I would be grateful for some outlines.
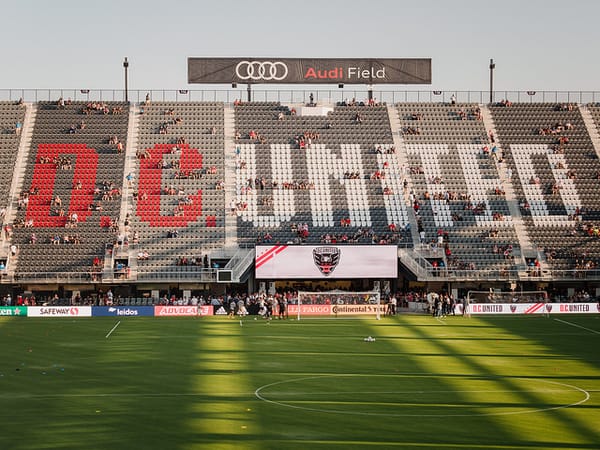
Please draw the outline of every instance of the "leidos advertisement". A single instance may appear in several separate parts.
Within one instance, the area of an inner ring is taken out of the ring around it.
[[[105,307],[93,307],[92,312],[92,316],[154,316],[154,306],[109,306]]]
[[[372,84],[431,84],[431,59],[423,58],[378,58],[374,59],[334,58],[203,58],[190,57],[188,61],[188,83],[207,84],[211,83],[228,84],[232,82],[254,84]]]

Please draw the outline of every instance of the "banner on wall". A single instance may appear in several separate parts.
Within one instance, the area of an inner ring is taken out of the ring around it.
[[[0,307],[0,316],[23,316],[23,317],[27,316],[27,307],[23,306],[4,306]]]
[[[255,267],[257,279],[332,279],[355,278],[397,278],[398,256],[397,246],[389,245],[347,245],[325,244],[323,245],[308,245],[294,246],[290,245],[256,246]]]
[[[27,307],[27,315],[30,317],[92,317],[92,306],[40,306],[42,307],[34,306]]]
[[[205,57],[188,57],[188,83],[213,84],[245,83],[250,84],[414,84],[431,84],[432,77],[431,58],[305,58],[253,57],[221,58]]]
[[[154,316],[154,306],[99,306],[92,308],[92,316],[117,316],[121,317],[132,316],[132,317],[139,316]]]
[[[504,314],[508,315],[531,314],[596,314],[600,313],[600,303],[539,303],[475,303],[468,305],[468,313],[475,315],[481,315]]]

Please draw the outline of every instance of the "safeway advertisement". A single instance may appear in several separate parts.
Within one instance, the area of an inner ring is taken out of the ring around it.
[[[27,310],[27,315],[30,317],[92,317],[92,306],[43,306],[39,307],[35,306],[30,306]]]

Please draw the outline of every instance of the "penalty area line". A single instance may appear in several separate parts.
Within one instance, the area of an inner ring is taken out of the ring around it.
[[[113,328],[109,331],[105,337],[105,338],[109,338],[110,336],[116,328],[120,325],[121,321],[118,321]]]
[[[556,318],[554,320],[562,323],[588,331],[596,334],[600,334],[600,332],[583,326],[570,322]]]

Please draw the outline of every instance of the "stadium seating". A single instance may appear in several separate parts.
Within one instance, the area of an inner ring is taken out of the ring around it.
[[[419,204],[418,211],[425,235],[425,246],[421,247],[424,257],[444,259],[449,269],[494,271],[498,275],[514,270],[518,263],[513,257],[519,255],[519,242],[513,226],[506,199],[502,193],[502,183],[483,122],[479,118],[480,113],[478,104],[442,104],[402,103],[397,105],[402,134],[406,149],[413,194]],[[444,250],[447,243],[450,255]],[[490,151],[484,152],[486,145]],[[439,239],[440,234],[446,238]]]
[[[296,115],[293,107],[268,102],[260,103],[256,102],[235,106],[235,125],[237,140],[236,204],[230,207],[238,213],[238,244],[245,245],[260,242],[348,242],[371,243],[391,242],[411,246],[410,234],[403,230],[409,219],[401,195],[400,170],[394,147],[386,106],[337,106],[326,115]],[[386,177],[372,177],[377,172],[387,172]]]
[[[139,129],[136,165],[133,175],[137,189],[136,198],[130,212],[130,239],[135,232],[138,236],[138,242],[131,257],[136,257],[140,251],[148,253],[148,257],[139,258],[137,262],[137,279],[155,279],[163,275],[177,279],[192,278],[201,268],[194,262],[203,260],[204,255],[222,247],[225,242],[225,228],[224,191],[220,186],[224,176],[224,104],[216,102],[181,103],[177,102],[153,102],[141,107],[143,112],[139,117]]]
[[[527,103],[508,106],[495,105],[491,107],[499,139],[502,144],[506,164],[512,173],[512,181],[530,238],[546,255],[552,269],[571,271],[571,275],[580,276],[576,269],[596,268],[600,254],[600,240],[592,233],[597,224],[600,199],[598,195],[598,176],[600,172],[600,164],[578,107],[574,105],[545,103]]]
[[[14,132],[15,122],[24,122],[25,106],[0,102],[0,156],[4,204],[8,204],[15,161],[24,157],[24,174],[11,243],[18,246],[15,280],[49,281],[57,273],[87,281],[93,259],[102,260],[117,248],[121,258],[135,262],[135,281],[213,281],[209,262],[227,245],[250,247],[257,243],[391,243],[411,248],[429,261],[440,260],[452,274],[462,277],[506,278],[506,274],[516,274],[537,250],[548,257],[544,262],[554,275],[581,276],[579,269],[596,268],[600,257],[600,198],[597,186],[600,175],[600,163],[578,106],[558,103],[497,104],[488,107],[475,104],[401,103],[392,106],[332,106],[326,115],[312,115],[309,107],[298,108],[276,102],[239,103],[232,108],[219,102],[149,102],[131,110],[126,103],[38,103],[30,148],[19,156],[19,138]],[[600,129],[600,106],[588,105],[591,117]],[[424,230],[424,241],[417,246],[419,230]],[[494,129],[496,143],[490,141],[489,130]],[[132,148],[125,145],[129,136]]]
[[[119,217],[125,148],[119,153],[115,143],[109,144],[111,136],[122,142],[126,141],[128,122],[128,105],[124,103],[96,103],[92,109],[82,102],[68,103],[60,107],[57,103],[41,102],[38,106],[31,147],[27,159],[21,198],[27,197],[28,204],[20,208],[15,219],[13,243],[19,246],[18,263],[15,276],[19,279],[34,278],[44,273],[87,274],[95,257],[103,261],[106,245],[112,245],[116,235],[109,225]]]
[[[15,164],[20,140],[20,136],[16,131],[16,125],[18,121],[22,125],[24,121],[25,111],[25,106],[14,102],[0,102],[0,207],[6,207],[8,204],[10,188],[15,168]]]

